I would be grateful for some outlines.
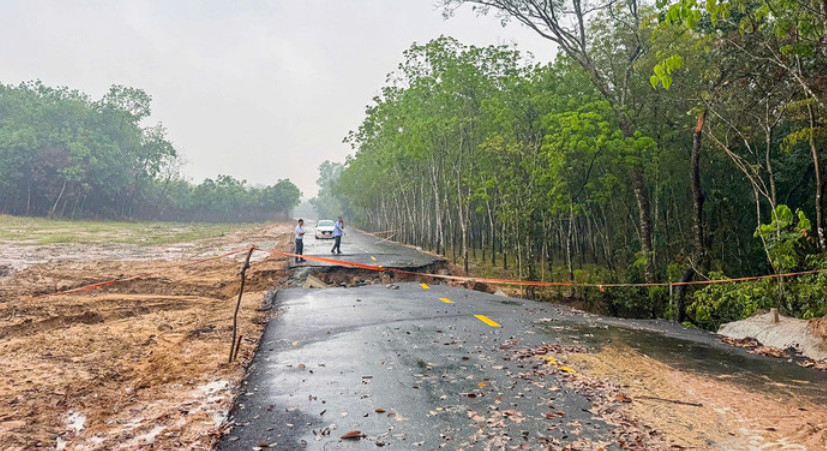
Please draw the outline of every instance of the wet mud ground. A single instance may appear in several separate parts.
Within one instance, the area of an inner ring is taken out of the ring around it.
[[[0,346],[5,358],[0,370],[0,450],[58,449],[77,450],[148,449],[211,449],[221,433],[237,385],[244,375],[244,366],[251,359],[269,311],[263,307],[269,300],[267,292],[287,281],[286,261],[260,253],[250,271],[239,317],[239,332],[243,337],[237,361],[228,365],[233,310],[238,292],[242,254],[180,268],[183,264],[254,244],[290,249],[289,225],[252,228],[216,238],[158,246],[101,243],[36,245],[5,241],[0,247],[14,267],[0,281]],[[42,298],[34,296],[143,273],[153,273],[135,280],[85,292]]]

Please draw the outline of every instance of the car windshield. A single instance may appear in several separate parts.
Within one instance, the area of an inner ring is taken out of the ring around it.
[[[318,226],[323,227],[330,227],[334,226],[334,222],[331,220],[322,220],[318,221]]]

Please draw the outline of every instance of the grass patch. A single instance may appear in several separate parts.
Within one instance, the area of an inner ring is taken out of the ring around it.
[[[108,244],[115,243],[148,246],[184,242],[221,237],[232,231],[254,227],[250,224],[165,223],[153,222],[70,221],[0,215],[0,240],[35,245],[80,243],[81,244]]]

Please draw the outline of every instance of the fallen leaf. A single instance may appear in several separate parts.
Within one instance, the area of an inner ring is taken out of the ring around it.
[[[353,430],[355,431],[350,431],[341,436],[341,439],[349,439],[358,440],[365,436],[358,430]]]
[[[556,358],[552,356],[543,355],[539,356],[539,357],[547,361],[547,363],[552,364],[557,364],[558,362]]]
[[[374,411],[377,413],[384,413],[385,411],[385,409],[379,408]]]

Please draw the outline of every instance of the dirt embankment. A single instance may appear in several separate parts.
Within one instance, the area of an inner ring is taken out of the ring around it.
[[[153,446],[157,449],[210,449],[231,404],[232,390],[244,376],[244,365],[251,358],[267,316],[262,307],[269,289],[284,285],[288,274],[284,259],[259,254],[249,273],[239,318],[239,332],[243,337],[237,361],[228,364],[233,312],[239,288],[239,272],[243,254],[182,267],[193,260],[171,260],[165,249],[148,250],[136,247],[142,261],[122,261],[124,256],[110,260],[95,252],[82,260],[30,265],[4,280],[0,286],[0,345],[5,359],[0,374],[0,441],[3,449],[47,448],[89,450],[134,449]],[[199,255],[218,254],[266,239],[283,251],[291,249],[290,225],[280,225],[198,242]],[[34,299],[30,296],[143,273],[152,275],[86,292]],[[59,246],[50,251],[60,253]]]
[[[811,320],[808,326],[808,330],[814,335],[823,339],[823,340],[827,341],[827,316],[817,319]]]
[[[730,380],[730,376],[711,377],[677,369],[641,354],[629,348],[611,346],[598,353],[577,353],[568,355],[568,363],[585,375],[588,387],[619,387],[624,395],[617,395],[626,407],[621,410],[621,423],[643,424],[654,430],[668,442],[669,449],[782,450],[827,449],[827,407],[815,404],[797,393],[799,387],[778,385],[778,390],[771,393],[751,390]]]

